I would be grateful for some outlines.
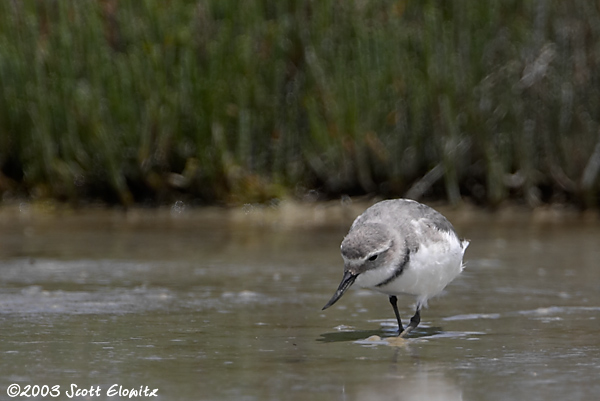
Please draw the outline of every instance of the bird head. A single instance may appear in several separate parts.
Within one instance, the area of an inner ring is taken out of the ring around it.
[[[355,281],[360,274],[386,266],[393,262],[394,254],[394,235],[385,225],[378,223],[371,223],[353,226],[348,234],[344,239],[341,245],[341,253],[344,260],[344,274],[342,280],[333,296],[330,300],[322,309],[326,309],[333,305]]]

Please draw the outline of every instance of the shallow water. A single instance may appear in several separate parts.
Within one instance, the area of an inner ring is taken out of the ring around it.
[[[316,400],[501,400],[594,399],[600,392],[600,295],[600,224],[597,219],[565,218],[538,219],[527,214],[506,218],[478,212],[446,212],[460,235],[472,240],[466,254],[467,269],[422,314],[422,324],[406,341],[391,347],[384,338],[393,336],[394,315],[385,296],[353,288],[331,309],[320,311],[338,285],[342,272],[339,244],[359,207],[349,210],[314,208],[278,211],[246,209],[233,212],[214,210],[137,211],[123,212],[97,210],[39,213],[26,205],[0,214],[0,399],[8,399],[7,388],[14,383],[30,393],[13,399],[42,399],[31,394],[46,385],[60,392],[58,399],[69,399],[73,383],[80,389],[99,389],[96,393],[76,396],[72,399],[129,399],[125,392],[108,398],[108,390],[135,389],[146,386],[164,400],[277,400],[281,399]],[[398,299],[404,320],[412,316],[413,299]]]

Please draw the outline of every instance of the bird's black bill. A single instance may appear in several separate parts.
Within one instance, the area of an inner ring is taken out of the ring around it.
[[[329,301],[322,309],[323,310],[328,308],[338,301],[347,289],[353,284],[356,279],[358,275],[353,274],[348,271],[346,271],[338,288],[335,293]]]

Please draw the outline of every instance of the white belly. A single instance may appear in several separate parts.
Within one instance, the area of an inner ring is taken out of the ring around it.
[[[369,288],[390,295],[406,294],[416,296],[418,304],[425,306],[428,299],[442,292],[445,287],[460,274],[463,269],[462,258],[467,245],[466,241],[462,247],[459,240],[449,236],[448,241],[432,243],[426,246],[421,245],[416,253],[411,254],[410,260],[400,276],[383,286],[376,286],[394,273],[395,266],[384,269],[379,269],[365,272],[357,277],[356,284],[364,288]]]

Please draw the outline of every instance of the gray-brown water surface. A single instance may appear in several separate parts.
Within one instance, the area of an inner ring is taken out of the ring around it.
[[[320,311],[338,285],[343,270],[338,247],[352,220],[366,205],[344,209],[331,205],[267,208],[246,207],[239,210],[186,210],[180,205],[170,210],[121,212],[97,210],[41,213],[26,204],[0,211],[0,399],[130,399],[128,389],[157,389],[156,397],[132,397],[136,399],[188,400],[502,400],[595,399],[600,393],[600,269],[600,225],[596,219],[550,217],[537,220],[535,213],[502,217],[491,213],[444,211],[461,235],[472,240],[465,257],[467,268],[422,314],[422,324],[401,347],[366,340],[369,336],[390,337],[395,329],[392,309],[384,295],[352,288],[332,309]],[[413,299],[399,298],[403,319],[412,316]],[[42,397],[44,391],[59,391],[58,397]],[[15,398],[8,395],[20,389]]]

